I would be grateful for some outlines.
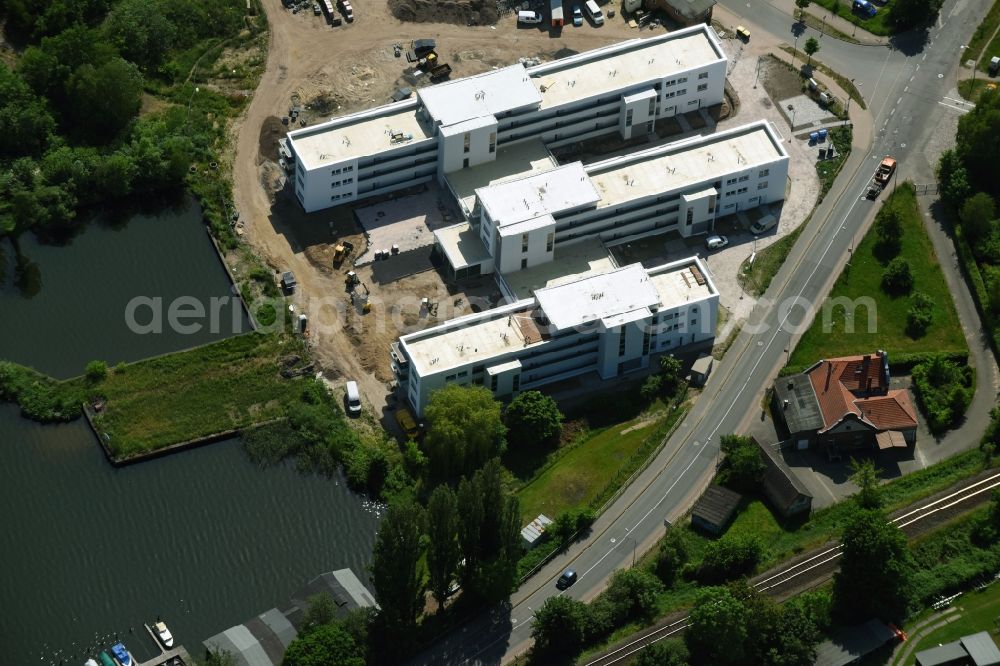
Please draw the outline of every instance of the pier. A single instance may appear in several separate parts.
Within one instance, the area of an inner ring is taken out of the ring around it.
[[[183,646],[179,645],[168,650],[164,648],[155,631],[148,624],[142,623],[153,642],[160,650],[161,654],[151,659],[144,662],[137,662],[136,666],[194,666],[194,662],[189,654]]]

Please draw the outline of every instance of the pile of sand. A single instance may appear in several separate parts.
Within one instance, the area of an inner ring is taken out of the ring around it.
[[[449,23],[461,25],[491,25],[496,23],[498,14],[495,0],[388,0],[388,7],[394,17],[402,21],[437,23]]]

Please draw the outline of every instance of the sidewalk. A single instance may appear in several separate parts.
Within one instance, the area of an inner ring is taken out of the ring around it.
[[[818,20],[825,19],[825,23],[840,32],[851,36],[862,45],[886,45],[889,41],[889,37],[875,36],[863,28],[840,16],[835,14],[825,7],[815,2],[811,2],[804,12],[811,15]],[[795,4],[794,0],[765,0],[774,8],[788,15],[791,20],[797,20],[799,9]],[[720,5],[716,5],[715,12],[715,18],[721,20],[718,15],[720,11],[727,11]],[[828,33],[824,35],[836,40],[838,38]],[[751,20],[742,18],[740,22],[746,22]],[[849,2],[849,0],[842,0],[842,2]]]

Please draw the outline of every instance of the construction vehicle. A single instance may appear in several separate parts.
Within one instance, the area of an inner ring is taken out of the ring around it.
[[[371,310],[371,305],[369,301],[370,294],[370,290],[364,282],[360,282],[355,274],[352,279],[349,275],[347,288],[351,295],[351,300],[354,306],[361,308],[362,314],[368,314]]]
[[[411,41],[411,50],[416,58],[423,58],[434,51],[436,47],[436,43],[434,39],[419,39]]]
[[[333,264],[334,268],[339,268],[342,264],[345,258],[346,254],[346,250],[345,246],[341,243],[336,245],[334,249]]]
[[[874,178],[876,183],[883,188],[887,186],[895,171],[897,166],[897,161],[889,156],[884,158],[876,171]]]
[[[430,78],[434,82],[441,81],[449,77],[452,70],[449,64],[439,64],[429,71]]]

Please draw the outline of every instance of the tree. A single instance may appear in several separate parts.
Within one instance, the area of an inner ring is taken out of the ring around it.
[[[821,636],[817,626],[801,608],[793,605],[782,607],[770,598],[746,586],[740,586],[737,595],[742,601],[747,613],[747,638],[746,649],[749,655],[748,663],[776,666],[812,666],[816,657],[816,646]]]
[[[878,240],[879,250],[892,257],[899,252],[903,235],[902,214],[898,205],[894,202],[887,205],[883,205],[876,217],[875,229]]]
[[[717,666],[739,666],[749,663],[746,647],[748,635],[748,622],[747,611],[741,602],[734,597],[730,589],[722,587],[708,587],[699,592],[694,605],[688,616],[689,625],[684,633],[684,641],[690,654],[691,663],[696,665]]]
[[[507,597],[516,583],[517,563],[521,555],[520,524],[520,509],[517,497],[505,487],[502,478],[504,471],[499,459],[495,458],[487,462],[474,478],[474,485],[482,500],[483,509],[479,548],[479,567],[474,578],[474,591],[486,601],[499,601]]]
[[[548,598],[536,613],[532,625],[532,637],[535,641],[531,656],[543,663],[567,661],[578,653],[584,644],[587,624],[587,606],[581,602],[566,596],[554,596]]]
[[[552,398],[537,391],[525,391],[516,397],[507,407],[504,414],[504,419],[508,432],[507,441],[516,447],[534,448],[544,443],[554,441],[561,434],[563,415]]]
[[[453,577],[460,561],[460,551],[457,537],[459,526],[459,516],[455,493],[446,485],[439,485],[432,493],[427,504],[427,533],[428,537],[427,564],[429,579],[429,586],[439,606],[443,607]]]
[[[820,45],[817,39],[813,37],[807,39],[804,45],[804,52],[808,55],[807,66],[811,66],[811,57],[820,50]]]
[[[960,212],[961,225],[965,236],[971,244],[987,236],[991,230],[993,221],[996,217],[996,204],[991,196],[983,192],[978,192],[965,200]]]
[[[899,28],[913,27],[933,22],[944,0],[900,0],[890,9],[890,21]]]
[[[965,201],[970,191],[968,175],[962,160],[954,149],[947,149],[942,153],[937,166],[937,178],[942,198],[954,206],[958,206]]]
[[[681,529],[669,528],[660,543],[654,564],[654,571],[667,588],[672,586],[682,568],[688,560],[689,555],[687,546]]]
[[[635,666],[687,666],[688,660],[688,652],[683,642],[675,639],[653,643],[641,651],[635,662]]]
[[[135,65],[121,58],[114,58],[99,66],[88,64],[80,65],[66,83],[68,95],[76,100],[71,113],[76,127],[83,136],[94,141],[103,142],[116,137],[139,112],[143,87],[142,77]]]
[[[370,570],[375,596],[381,608],[380,615],[383,625],[403,634],[414,626],[417,617],[423,607],[423,586],[419,566],[422,550],[421,538],[423,531],[425,518],[423,509],[416,503],[395,503],[390,505],[382,522],[375,542]]]
[[[463,478],[459,484],[457,494],[458,517],[459,521],[458,530],[458,539],[461,553],[464,564],[459,571],[459,575],[463,588],[468,589],[472,587],[474,575],[478,569],[480,556],[481,534],[485,511],[482,497],[473,481]]]
[[[658,375],[650,375],[645,378],[640,388],[640,394],[643,400],[647,402],[652,402],[661,391],[663,383],[662,377]]]
[[[881,285],[883,289],[888,293],[894,295],[901,295],[909,293],[913,286],[914,280],[912,271],[908,261],[901,257],[896,257],[890,261],[883,273]]]
[[[108,376],[108,368],[106,362],[99,360],[93,360],[86,365],[85,374],[87,381],[91,383],[97,383],[102,381]]]
[[[752,573],[763,554],[763,546],[757,535],[727,534],[718,540],[710,543],[706,549],[701,563],[698,575],[701,580],[707,583],[718,583]]]
[[[914,292],[912,299],[912,304],[907,313],[907,333],[912,337],[916,338],[924,336],[927,330],[933,321],[933,313],[934,303],[930,296],[922,292]]]
[[[629,569],[618,570],[612,576],[605,594],[607,601],[611,604],[619,624],[636,619],[651,617],[657,608],[657,597],[663,590],[663,584],[656,576],[645,569],[634,567]]]
[[[480,386],[449,385],[433,393],[425,412],[429,425],[424,444],[429,460],[432,479],[439,481],[455,482],[463,475],[470,476],[491,458],[502,454],[506,443],[505,438],[506,430],[502,423],[500,403],[494,399],[489,390]]]
[[[799,20],[802,21],[804,20],[804,10],[811,4],[810,0],[795,0],[795,4],[799,11]]]
[[[288,647],[284,655],[283,666],[365,666],[365,660],[359,648],[349,634],[337,624],[326,624],[299,635]]]
[[[1000,93],[995,90],[985,90],[979,97],[974,108],[959,119],[955,151],[973,189],[968,191],[981,191],[995,196],[1000,195],[1000,179],[995,178],[995,165],[997,152],[999,147],[996,128],[997,118],[1000,113]],[[958,206],[965,198],[952,201]]]
[[[319,593],[308,598],[308,606],[301,625],[303,630],[307,631],[320,626],[333,623],[336,618],[336,607],[331,596],[325,593]]]
[[[0,157],[12,157],[24,155],[39,155],[46,146],[55,127],[55,122],[46,107],[44,101],[35,94],[20,75],[8,69],[6,65],[0,64]]]
[[[852,472],[850,479],[860,489],[853,497],[855,504],[862,509],[871,510],[880,509],[882,505],[881,489],[879,483],[879,479],[881,470],[875,467],[874,463],[870,460],[858,461],[852,458],[850,466]]]
[[[208,650],[206,655],[205,666],[237,666],[237,661],[235,656],[230,651],[215,649],[217,650]]]
[[[912,578],[914,563],[905,535],[893,524],[889,523],[885,514],[881,510],[857,509],[849,521],[842,536],[843,550],[839,571],[835,574],[833,590],[834,610],[837,616],[846,622],[855,622],[858,618],[877,617],[887,622],[904,618],[913,593]]]
[[[750,491],[758,487],[761,478],[766,468],[759,448],[751,437],[731,434],[722,436],[720,444],[725,457],[723,479],[725,484],[733,487],[738,490]]]
[[[155,0],[124,0],[115,5],[105,21],[104,28],[111,41],[115,44],[122,56],[138,65],[146,71],[155,71],[164,60],[167,53],[175,42],[177,30],[175,25],[167,18],[163,3]]]

